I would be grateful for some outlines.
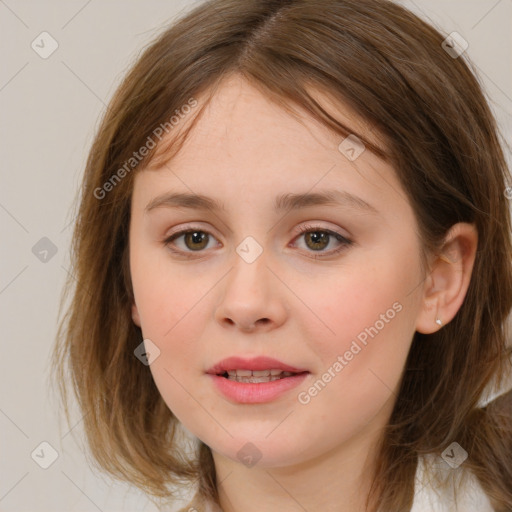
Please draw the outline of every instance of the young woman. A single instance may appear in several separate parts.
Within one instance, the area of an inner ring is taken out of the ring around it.
[[[63,393],[67,398],[65,368],[69,366],[92,454],[102,468],[170,504],[181,486],[195,485],[193,501],[182,510],[388,512],[433,510],[512,511],[512,395],[510,391],[510,329],[507,322],[512,306],[511,182],[495,122],[458,35],[447,37],[399,5],[386,0],[215,0],[202,4],[176,22],[143,53],[112,99],[91,150],[85,173],[73,247],[75,286],[67,285],[73,299],[61,324],[54,356]]]

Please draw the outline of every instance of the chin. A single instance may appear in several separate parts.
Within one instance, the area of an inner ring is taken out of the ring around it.
[[[244,436],[239,433],[235,438],[226,439],[224,443],[215,442],[209,443],[205,440],[204,442],[216,453],[248,468],[254,468],[267,469],[284,467],[304,462],[304,449],[303,442],[298,441],[294,443],[288,438],[288,443],[284,444],[282,438],[268,439],[268,432],[260,435],[250,435]]]

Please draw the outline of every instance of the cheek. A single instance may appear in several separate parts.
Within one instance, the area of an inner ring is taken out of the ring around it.
[[[199,288],[197,280],[191,280],[190,276],[177,265],[171,265],[167,254],[162,248],[142,247],[136,245],[131,247],[130,260],[130,265],[134,294],[141,321],[142,330],[145,337],[167,343],[174,338],[174,335],[180,324],[192,311],[205,291]]]
[[[410,283],[417,283],[418,275],[412,266],[408,272],[397,258],[381,258],[379,267],[366,266],[363,272],[354,268],[344,269],[336,280],[317,280],[314,288],[308,287],[308,294],[304,287],[299,292],[308,298],[307,304],[310,310],[302,325],[310,351],[318,357],[315,390],[308,386],[302,389],[305,393],[303,402],[316,402],[318,409],[329,403],[338,403],[345,412],[347,406],[355,411],[368,411],[383,404],[392,394],[398,385],[414,333],[414,305],[410,292],[413,287]]]
[[[201,339],[202,326],[197,316],[204,312],[200,298],[205,294],[177,275],[164,275],[155,268],[148,267],[141,276],[136,293],[137,305],[139,310],[142,331],[144,339],[150,339],[158,348],[160,352],[149,367],[156,386],[165,403],[177,418],[182,421],[190,415],[191,403],[190,393],[196,394],[190,384],[191,370],[197,361],[198,346],[196,341]]]
[[[325,355],[342,354],[351,348],[352,341],[357,340],[361,346],[368,346],[373,336],[397,341],[397,333],[404,320],[408,315],[410,302],[406,295],[407,285],[412,279],[406,279],[394,270],[382,268],[375,270],[365,268],[363,272],[353,268],[339,273],[338,277],[332,274],[325,278],[315,278],[314,286],[305,285],[296,289],[298,296],[306,297],[307,308],[302,326],[307,330],[308,336],[304,338],[313,341],[312,348],[317,355]]]
[[[140,257],[135,251],[132,268],[132,281],[144,339],[149,339],[157,346],[160,352],[149,367],[156,386],[166,404],[180,421],[186,420],[191,413],[191,402],[190,393],[197,394],[192,385],[193,381],[192,369],[199,371],[198,364],[199,342],[202,338],[202,333],[207,321],[207,293],[214,283],[208,284],[205,278],[192,277],[178,268],[151,258],[149,253]]]
[[[149,249],[139,252],[135,247],[131,267],[133,288],[140,319],[143,338],[148,339],[157,346],[160,352],[157,358],[151,363],[150,368],[157,386],[165,401],[173,400],[180,388],[177,382],[182,382],[191,364],[197,356],[198,350],[197,342],[201,339],[201,334],[206,321],[205,295],[209,287],[205,279],[193,278],[177,266],[172,266],[159,254]]]

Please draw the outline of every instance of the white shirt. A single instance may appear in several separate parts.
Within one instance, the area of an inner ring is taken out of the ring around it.
[[[410,512],[495,512],[487,496],[482,489],[476,477],[465,469],[463,463],[458,467],[454,469],[439,456],[430,455],[424,458],[420,457],[416,477],[414,502]],[[435,472],[433,477],[427,478],[426,469],[427,464],[432,464]],[[458,485],[462,479],[462,485],[457,493]]]
[[[413,505],[410,512],[495,512],[487,496],[484,492],[475,476],[471,473],[464,469],[464,463],[454,469],[439,456],[430,455],[426,458],[419,457],[418,467],[416,475],[415,495]],[[486,392],[477,405],[483,408],[492,400],[511,389],[512,385],[512,380],[502,390]],[[432,465],[435,471],[432,479],[427,479],[425,471],[426,465]],[[457,484],[462,481],[462,486],[456,495]],[[446,483],[446,487],[439,484]]]

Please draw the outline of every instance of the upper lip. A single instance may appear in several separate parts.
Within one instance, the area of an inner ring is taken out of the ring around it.
[[[206,371],[208,374],[219,375],[231,370],[251,370],[258,371],[270,369],[279,369],[288,372],[299,373],[307,371],[306,369],[302,369],[291,366],[273,358],[263,356],[252,358],[245,358],[234,356],[222,360]]]

